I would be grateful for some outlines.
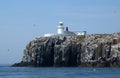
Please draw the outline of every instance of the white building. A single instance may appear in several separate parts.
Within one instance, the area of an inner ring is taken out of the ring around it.
[[[46,34],[44,34],[44,37],[50,37],[55,35],[51,33],[50,33]]]
[[[64,29],[63,22],[59,22],[58,31],[57,29],[57,34],[62,35],[64,34]]]
[[[82,36],[86,35],[86,31],[83,31],[75,33],[78,35],[82,35]]]
[[[58,29],[57,30],[57,34],[47,33],[49,34],[44,34],[44,37],[49,37],[57,35],[72,36],[75,36],[80,35],[78,36],[82,35],[86,35],[86,31],[77,32],[73,32],[68,30],[68,27],[66,27],[65,31],[64,28],[65,28],[63,22],[59,22]]]

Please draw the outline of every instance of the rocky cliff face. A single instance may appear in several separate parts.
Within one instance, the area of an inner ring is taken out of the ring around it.
[[[120,33],[116,33],[112,34],[95,34],[83,36],[62,36],[44,37],[37,38],[34,40],[30,41],[30,42],[26,47],[24,50],[24,54],[21,62],[19,63],[14,64],[13,66],[39,66],[37,67],[44,66],[92,66],[105,67],[116,66],[120,66]]]

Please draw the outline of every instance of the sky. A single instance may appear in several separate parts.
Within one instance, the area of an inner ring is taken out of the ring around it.
[[[101,33],[107,33],[120,32],[120,0],[0,0],[0,64],[13,64],[21,61],[23,55],[23,51],[25,48],[25,47],[29,42],[37,37],[41,37],[43,35],[47,33],[57,33],[57,28],[59,21],[62,21],[63,22],[65,26],[69,27],[69,30],[74,31],[87,31],[88,34]]]

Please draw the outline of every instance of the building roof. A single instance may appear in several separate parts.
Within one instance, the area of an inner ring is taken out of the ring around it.
[[[64,35],[76,35],[74,32],[68,31],[64,31]]]

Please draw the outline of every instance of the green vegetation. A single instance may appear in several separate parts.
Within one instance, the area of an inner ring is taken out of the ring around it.
[[[120,32],[116,33],[120,36]]]
[[[102,57],[103,49],[103,43],[97,45],[99,46],[96,48],[96,55],[95,53],[96,57]]]
[[[84,42],[85,40],[85,36],[77,36],[76,38],[78,42]]]
[[[96,34],[96,37],[99,38],[104,38],[110,35],[111,34]]]

